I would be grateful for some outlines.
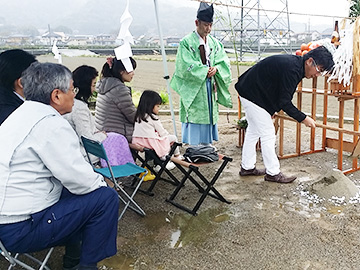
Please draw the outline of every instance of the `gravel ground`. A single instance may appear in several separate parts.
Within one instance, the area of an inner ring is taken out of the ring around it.
[[[215,145],[221,153],[233,158],[233,162],[229,164],[215,186],[232,204],[226,204],[207,196],[195,217],[165,202],[175,187],[161,180],[154,189],[155,195],[152,197],[139,193],[135,199],[144,209],[147,215],[143,218],[131,211],[127,212],[119,223],[118,242],[118,255],[105,260],[99,264],[100,269],[126,270],[131,269],[169,269],[173,270],[194,269],[250,269],[272,269],[276,270],[315,269],[333,270],[359,269],[360,259],[358,252],[360,247],[359,236],[360,216],[358,203],[339,204],[327,201],[317,203],[305,196],[303,192],[308,185],[337,166],[337,152],[331,150],[310,155],[281,160],[281,166],[284,173],[297,175],[298,179],[292,184],[282,185],[274,183],[264,182],[262,177],[239,177],[239,170],[241,149],[237,147],[238,133],[234,126],[236,115],[222,115],[219,123],[220,139]],[[144,84],[146,78],[154,73],[161,74],[162,63],[138,60],[139,67],[136,76],[141,78],[142,84],[135,80],[132,87],[143,85],[143,89],[157,89],[155,83]],[[199,199],[199,192],[188,182],[179,195],[179,200],[190,207]],[[294,151],[295,130],[293,124],[288,124],[285,129],[285,152]],[[61,264],[62,248],[57,248],[48,265],[54,270],[62,269]],[[215,163],[200,170],[210,178],[216,169]],[[165,127],[172,132],[172,124],[169,116],[162,116]],[[347,176],[359,186],[360,172]],[[304,126],[303,130],[304,148],[309,135],[308,130]],[[98,65],[90,63],[100,70],[98,58],[88,58]],[[345,155],[344,166],[351,164],[350,158]],[[5,261],[0,259],[0,269],[5,269]],[[263,167],[260,152],[258,156],[259,167]],[[337,115],[336,106],[332,106],[332,114]],[[86,63],[84,58],[76,63]],[[320,132],[316,138],[319,145]],[[172,75],[173,66],[171,62],[170,72]],[[347,113],[351,116],[351,107]],[[181,124],[177,122],[177,131]],[[69,65],[72,70],[76,65]],[[145,188],[150,183],[143,183]],[[64,63],[70,60],[65,58]]]

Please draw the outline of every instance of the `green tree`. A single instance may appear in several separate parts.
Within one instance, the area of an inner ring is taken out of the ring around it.
[[[353,18],[354,21],[357,17],[359,17],[360,15],[360,0],[351,0],[351,4],[349,12],[349,17]]]

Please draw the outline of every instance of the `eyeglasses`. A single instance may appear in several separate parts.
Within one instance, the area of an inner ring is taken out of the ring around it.
[[[324,71],[320,71],[314,59],[313,58],[313,62],[316,70],[320,75],[321,73],[321,76],[323,76],[327,74],[329,72],[325,70]]]
[[[78,87],[74,87],[72,90],[72,91],[76,97],[77,93],[78,95],[79,89]]]

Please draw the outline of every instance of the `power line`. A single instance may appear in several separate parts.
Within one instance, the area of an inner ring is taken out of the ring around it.
[[[250,7],[240,5],[223,3],[215,1],[192,0],[191,0],[189,1],[198,2],[203,2],[220,6],[231,7],[236,8],[253,10],[258,11],[262,11],[278,13],[283,11],[281,10],[277,10],[260,8]],[[303,13],[297,12],[292,12],[288,11],[288,14],[291,15],[296,15],[307,16],[318,17],[337,18],[347,19],[351,19],[353,18],[334,15],[314,14]]]

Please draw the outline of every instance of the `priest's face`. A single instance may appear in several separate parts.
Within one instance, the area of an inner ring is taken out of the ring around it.
[[[212,23],[202,21],[198,20],[195,21],[195,22],[198,34],[203,38],[207,38],[205,37],[210,34],[212,26]]]

